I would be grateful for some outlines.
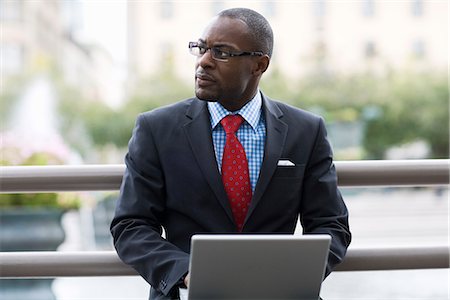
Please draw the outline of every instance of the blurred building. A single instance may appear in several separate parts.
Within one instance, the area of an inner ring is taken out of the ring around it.
[[[79,91],[83,97],[107,102],[111,95],[109,86],[117,86],[111,77],[112,71],[114,67],[111,55],[102,49],[82,43],[77,35],[81,20],[81,2],[77,0],[70,1],[58,0],[0,0],[1,54],[2,65],[1,70],[3,79],[19,76],[27,76],[49,71],[56,72],[65,84]]]
[[[235,6],[249,7],[262,13],[272,25],[275,36],[275,48],[272,65],[276,65],[286,76],[297,77],[316,72],[350,72],[368,70],[382,71],[391,68],[419,68],[446,69],[448,64],[448,2],[437,0],[379,1],[374,0],[342,1],[314,0],[316,1],[250,1],[237,3],[233,1],[128,1],[128,47],[131,81],[135,81],[144,76],[157,73],[164,62],[170,61],[176,68],[176,72],[183,78],[193,81],[193,71],[195,59],[188,53],[187,42],[197,40],[206,24],[212,16],[223,9]]]
[[[49,63],[50,58],[59,58],[60,54],[59,50],[62,42],[63,30],[60,15],[60,6],[58,1],[13,1],[7,0],[0,2],[0,17],[2,36],[1,42],[2,54],[2,74],[5,76],[29,72],[31,68],[35,68]]]

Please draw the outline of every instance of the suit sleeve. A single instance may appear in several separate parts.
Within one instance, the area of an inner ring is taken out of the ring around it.
[[[348,245],[350,244],[351,238],[348,221],[348,211],[337,187],[337,176],[334,164],[332,158],[332,149],[327,139],[327,135],[324,123],[322,119],[320,119],[315,142],[309,161],[306,167],[300,218],[303,228],[304,234],[329,234],[332,238],[326,271],[326,276],[328,276],[337,264],[341,262],[345,256]]]
[[[129,145],[129,150],[125,159],[126,168],[121,186],[120,195],[116,207],[115,215],[111,224],[111,231],[114,241],[114,245],[119,256],[125,263],[133,267],[152,287],[166,295],[168,295],[184,274],[188,271],[189,261],[189,255],[161,237],[165,211],[165,185],[163,171],[161,167],[157,148],[152,133],[151,128],[143,115],[139,115]]]

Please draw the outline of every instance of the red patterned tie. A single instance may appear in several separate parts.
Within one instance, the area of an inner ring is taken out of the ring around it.
[[[239,115],[228,115],[221,120],[221,123],[226,133],[226,140],[222,162],[222,179],[228,198],[229,199],[238,231],[242,231],[243,226],[248,209],[252,196],[252,192],[249,175],[248,163],[244,149],[242,145],[235,134],[239,127],[243,121],[243,118]]]

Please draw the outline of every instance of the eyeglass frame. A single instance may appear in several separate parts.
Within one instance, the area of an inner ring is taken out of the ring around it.
[[[265,54],[261,51],[226,51],[222,50],[218,47],[212,46],[214,47],[209,47],[203,46],[202,47],[200,42],[189,42],[188,47],[191,54],[198,57],[202,57],[209,50],[211,50],[211,56],[214,60],[222,62],[228,62],[230,57],[251,56],[262,56]],[[216,58],[217,52],[221,52],[227,55],[227,57],[223,58],[224,59],[217,57]],[[199,53],[197,54],[193,53],[192,49],[194,48],[199,48]],[[200,49],[205,49],[203,53],[200,53]]]

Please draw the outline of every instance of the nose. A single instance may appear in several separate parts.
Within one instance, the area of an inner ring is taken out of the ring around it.
[[[197,58],[197,64],[203,68],[207,67],[211,67],[214,66],[215,62],[214,58],[213,60],[211,49],[208,49],[203,55]]]

